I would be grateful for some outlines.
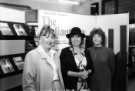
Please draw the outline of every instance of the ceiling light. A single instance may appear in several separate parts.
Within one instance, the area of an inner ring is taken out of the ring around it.
[[[67,4],[79,5],[80,4],[79,0],[78,1],[70,0],[58,0],[60,3]]]

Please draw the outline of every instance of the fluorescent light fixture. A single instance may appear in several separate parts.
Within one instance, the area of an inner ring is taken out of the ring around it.
[[[58,0],[60,3],[67,4],[79,5],[81,3],[79,1],[69,0]]]

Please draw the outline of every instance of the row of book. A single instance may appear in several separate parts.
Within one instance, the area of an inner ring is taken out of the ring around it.
[[[19,24],[15,23],[16,24],[12,23],[14,24],[10,24],[10,27],[8,23],[4,22],[0,22],[0,35],[4,35],[5,37],[5,35],[14,36],[29,36],[28,33],[30,30],[27,30],[24,26],[23,24]],[[11,29],[11,27],[12,27],[12,28]],[[29,28],[28,27],[28,29],[29,29]],[[27,31],[28,31],[28,32],[27,33]],[[33,32],[34,32],[34,31],[33,30]]]
[[[0,61],[0,70],[2,71],[1,74],[5,74],[15,72],[21,70],[23,70],[24,61],[22,56],[18,56],[16,57],[11,58],[13,59],[7,58],[1,58]],[[17,68],[17,69],[16,70],[16,68]]]

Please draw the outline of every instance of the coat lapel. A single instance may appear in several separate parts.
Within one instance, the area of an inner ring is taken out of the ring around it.
[[[38,46],[37,51],[40,55],[41,59],[41,61],[45,61],[53,70],[53,68],[48,59],[48,57],[41,46]]]

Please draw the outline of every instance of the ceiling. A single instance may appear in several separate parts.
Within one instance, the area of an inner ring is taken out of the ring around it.
[[[2,3],[6,3],[18,5],[22,5],[29,6],[33,9],[43,9],[57,11],[66,12],[73,13],[82,14],[89,15],[90,13],[90,7],[91,3],[96,2],[101,2],[101,0],[67,0],[70,1],[78,1],[79,3],[78,5],[66,3],[60,3],[59,0],[0,0],[0,4],[2,1]],[[64,1],[66,0],[61,0]]]

